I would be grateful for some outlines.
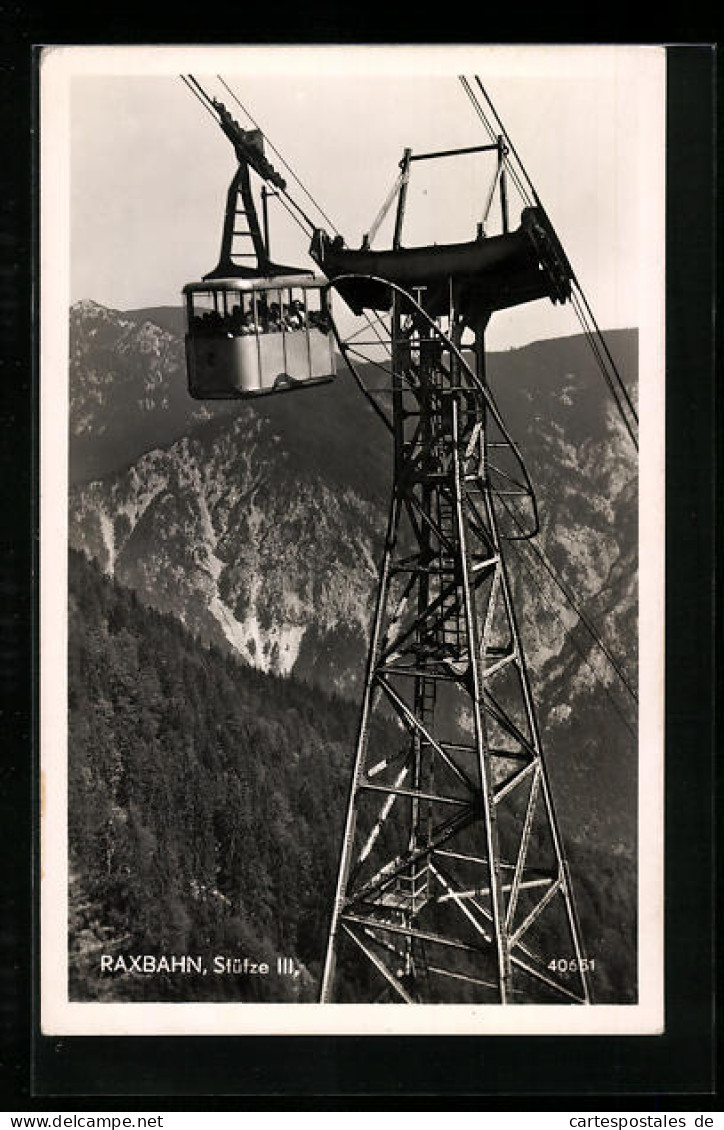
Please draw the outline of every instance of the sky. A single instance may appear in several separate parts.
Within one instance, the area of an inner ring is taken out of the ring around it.
[[[656,47],[588,47],[424,48],[61,48],[53,51],[41,77],[48,94],[60,93],[43,122],[67,171],[67,187],[69,300],[88,298],[117,309],[179,304],[182,285],[200,278],[217,264],[226,191],[236,166],[231,145],[177,75],[192,72],[210,92],[223,99],[243,126],[252,124],[215,76],[221,75],[348,242],[355,247],[370,226],[396,176],[404,147],[420,152],[484,144],[488,139],[457,77],[479,74],[556,228],[601,327],[640,326],[650,290],[650,273],[660,261],[662,225],[655,220],[663,208],[663,53]],[[410,245],[473,239],[492,171],[491,156],[466,157],[414,165],[402,242]],[[489,346],[501,349],[579,330],[573,312],[543,301],[496,315],[488,333]],[[272,253],[275,260],[310,267],[307,237],[272,201]],[[266,154],[288,179],[291,193],[309,215],[327,226],[269,147]],[[522,202],[511,192],[511,223],[517,227]],[[392,217],[374,245],[389,246]]]

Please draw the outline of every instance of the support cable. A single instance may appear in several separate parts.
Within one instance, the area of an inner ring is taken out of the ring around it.
[[[623,389],[622,383],[616,372],[617,383],[609,372],[598,340],[588,326],[584,312],[575,293],[571,294],[571,303],[606,384],[618,411],[621,420],[635,448],[638,452],[638,439],[616,390],[616,385]],[[628,400],[628,395],[623,388],[624,395]],[[637,420],[635,412],[633,417]]]
[[[264,131],[256,120],[222,76],[216,75],[219,81],[252,123],[260,132],[282,164],[335,234],[339,234],[338,228],[306,187],[279,150]],[[299,212],[313,231],[316,226],[295,202],[290,195],[286,192],[287,199]],[[369,313],[365,311],[364,316],[368,325],[379,339],[381,345],[385,344],[371,321]],[[367,396],[366,391],[355,374],[356,380]],[[284,204],[284,198],[280,195],[279,200]],[[389,422],[383,417],[386,424]],[[297,223],[302,226],[297,218]]]
[[[571,295],[572,304],[582,327],[596,358],[607,385],[615,401],[622,420],[637,451],[638,443],[637,437],[619,398],[620,393],[634,422],[638,426],[638,416],[628,392],[615,364],[605,339],[596,322],[585,296],[578,282],[574,280],[576,294]],[[611,376],[607,367],[606,359],[613,375]],[[589,319],[593,326],[589,325]]]
[[[621,402],[622,398],[633,421],[638,427],[638,415],[603,334],[598,325],[589,302],[574,270],[570,267],[572,283],[578,294],[579,307],[572,300],[576,313],[590,344],[625,427],[634,446],[638,452],[638,441],[635,430]],[[518,152],[479,77],[475,75],[475,81],[492,115],[499,134],[503,137],[529,189],[536,206],[543,208],[540,198]],[[491,136],[496,132],[479,103],[467,80],[461,75],[461,82]],[[530,202],[515,173],[511,162],[506,162],[509,172],[524,200]]]
[[[497,142],[499,135],[489,121],[474,92],[469,82],[465,76],[459,76],[461,84],[492,141]],[[514,183],[524,203],[529,207],[533,202],[526,187],[512,163],[506,158],[504,162],[507,171]],[[505,138],[506,142],[510,141],[501,129],[501,132]]]
[[[212,118],[218,125],[218,119],[206,100],[198,92],[189,80],[186,75],[179,75],[179,77]]]
[[[601,679],[600,674],[591,663],[583,650],[578,644],[553,603],[547,601],[539,584],[542,574],[534,572],[530,562],[521,558],[521,563],[536,587],[539,596],[546,608],[555,616],[573,648],[587,667],[598,681],[603,691],[623,724],[633,738],[637,739],[637,732],[635,728],[626,717],[621,707],[606,685]]]
[[[569,587],[558,575],[555,569],[545,553],[533,543],[529,541],[529,547],[558,588],[571,608],[579,619],[604,655],[633,700],[638,704],[638,696],[624,672],[595,628],[586,614],[578,605]],[[501,504],[515,523],[520,529],[520,523],[517,516],[513,510],[503,498],[498,498]]]
[[[252,123],[260,132],[283,165],[333,231],[338,234],[337,227],[304,185],[293,169],[256,120],[222,76],[216,75],[219,81]],[[305,233],[309,234],[303,223],[292,209],[292,206],[300,214],[309,229],[313,230],[316,226],[287,192],[278,194],[278,198],[290,216]],[[191,91],[218,124],[218,119],[208,95],[193,76],[189,75],[188,79],[182,75],[182,79]],[[368,325],[383,346],[389,351],[382,338],[370,319],[369,313],[365,312],[364,316]],[[382,418],[384,423],[389,427],[389,422],[376,404],[374,409]],[[371,400],[364,386],[354,372],[357,382],[365,395]]]
[[[572,299],[572,303],[624,425],[637,451],[637,438],[623,407],[617,388],[624,400],[633,419],[638,423],[636,411],[580,283],[573,272],[573,280],[579,295],[579,300]],[[290,174],[336,234],[337,228],[305,186],[286,160],[222,76],[216,75],[219,81],[263,136]],[[519,165],[536,203],[540,203],[538,195],[521,159],[479,77],[475,76],[477,84],[491,111],[502,136]],[[279,197],[286,209],[301,229],[305,230],[302,221],[312,230],[315,225],[288,192]],[[460,76],[460,81],[490,136],[494,141],[498,136],[465,76]],[[216,121],[212,100],[195,77],[181,75],[182,80]],[[530,203],[529,195],[511,163],[506,160],[508,171],[526,203]],[[607,369],[604,354],[613,373],[613,378]],[[588,325],[587,318],[592,323],[593,329]]]
[[[521,172],[530,189],[533,199],[538,206],[541,203],[532,181],[526,169],[496,110],[479,77],[476,75],[475,80],[478,87],[489,107],[492,113],[499,130],[509,148],[512,155],[517,162]]]
[[[189,74],[187,77],[200,96],[208,107],[217,121],[217,112],[214,106],[213,100],[193,75]]]
[[[231,96],[253,124],[260,131],[272,150],[313,205],[331,228],[335,234],[338,234],[337,229],[333,223],[276,147],[235,93],[221,76],[217,74],[217,78]],[[311,228],[317,226],[309,221]]]
[[[278,198],[280,202],[290,216],[301,230],[307,235],[309,234],[307,228],[302,220],[295,213],[290,206],[290,204],[297,207],[292,199],[286,193],[287,199],[285,199],[283,194],[279,194]]]
[[[280,190],[278,197],[287,211],[304,233],[308,236],[310,231],[314,229],[315,226],[311,220],[294,200],[289,193]],[[213,102],[207,93],[193,75],[186,76],[182,75],[180,77],[195,96],[207,110],[218,125],[219,119]],[[254,118],[242,107],[249,118],[254,122]],[[235,98],[232,90],[224,83],[224,85]],[[293,170],[289,169],[290,173],[294,176]],[[291,210],[296,208],[296,212]],[[281,159],[286,166],[283,158]],[[295,213],[299,212],[299,216]]]

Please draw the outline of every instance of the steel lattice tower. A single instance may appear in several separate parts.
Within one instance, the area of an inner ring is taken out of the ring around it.
[[[601,347],[581,319],[599,360],[608,359],[614,374],[603,372],[633,440],[635,411],[545,210],[516,153],[518,172],[509,164],[509,140],[478,78],[477,84],[502,132],[489,144],[415,154],[405,149],[396,183],[357,251],[315,225],[286,192],[286,183],[265,159],[262,132],[246,130],[191,76],[181,76],[232,141],[239,166],[228,193],[219,265],[199,283],[186,286],[189,321],[186,342],[190,392],[199,399],[237,399],[299,387],[335,376],[331,350],[323,349],[321,371],[312,366],[311,333],[322,342],[331,329],[362,391],[394,434],[394,479],[363,694],[363,700],[321,991],[322,1001],[340,997],[436,1002],[452,998],[475,1002],[590,1001],[588,969],[552,796],[506,560],[506,542],[537,533],[536,502],[527,471],[487,385],[484,336],[491,313],[544,298],[563,303],[575,297],[596,331]],[[498,158],[474,241],[403,249],[401,235],[412,162],[488,152]],[[320,309],[308,320],[294,373],[284,350],[272,350],[272,324],[253,327],[256,349],[242,350],[237,330],[226,322],[229,293],[241,312],[243,293],[289,292],[295,283],[319,293]],[[267,219],[262,236],[251,188],[249,168],[285,195],[311,232],[310,253],[329,285],[304,270],[271,263]],[[392,417],[382,410],[356,367],[362,343],[356,333],[344,341],[326,298],[335,288],[352,314],[366,316],[374,349],[385,348],[388,363],[367,359],[387,376],[384,392],[392,394]],[[391,251],[375,252],[371,244],[396,195],[397,210]],[[509,229],[508,171],[525,204],[517,230]],[[194,317],[195,294],[212,294],[219,325]],[[496,191],[500,192],[501,235],[489,237],[486,231]],[[495,132],[468,82],[460,78],[491,137]],[[340,955],[347,962],[341,987],[334,980]],[[254,251],[237,251],[236,239],[251,239]]]
[[[367,666],[355,758],[321,992],[322,1001],[347,998],[336,990],[335,968],[343,963],[349,999],[433,1002],[452,999],[475,1002],[590,1002],[586,961],[546,767],[505,554],[513,505],[536,515],[529,478],[486,384],[484,335],[489,314],[477,312],[474,323],[457,308],[455,280],[450,279],[448,316],[433,320],[413,297],[395,286],[389,323],[394,445],[394,479]],[[378,747],[384,727],[395,735],[392,754]],[[464,330],[475,342],[462,349]]]

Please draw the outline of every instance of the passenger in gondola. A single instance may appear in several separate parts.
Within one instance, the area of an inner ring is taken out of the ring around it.
[[[296,299],[291,302],[290,318],[295,329],[303,329],[306,325],[306,320],[304,307],[301,301]]]
[[[220,314],[214,310],[209,310],[203,316],[203,326],[204,332],[213,333],[222,328],[223,324]]]
[[[295,303],[293,303],[284,306],[283,326],[285,330],[291,332],[300,330],[302,327],[302,323],[298,313],[295,307]]]
[[[326,314],[323,310],[317,311],[313,310],[309,310],[308,315],[308,319],[310,328],[318,329],[325,334],[329,333],[329,323]]]
[[[244,317],[243,324],[241,332],[244,334],[257,334],[259,327],[254,318],[253,310],[251,308]]]
[[[280,332],[282,327],[281,324],[281,311],[279,303],[275,302],[272,302],[269,307],[269,315],[267,328],[267,332]]]

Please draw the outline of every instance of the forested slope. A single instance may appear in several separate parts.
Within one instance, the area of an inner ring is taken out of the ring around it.
[[[141,607],[135,595],[105,578],[78,553],[70,553],[69,716],[69,789],[71,885],[71,995],[153,999],[250,998],[261,990],[270,999],[290,993],[290,985],[270,977],[259,990],[251,978],[102,977],[100,954],[241,954],[260,960],[290,954],[307,968],[292,989],[308,996],[322,954],[320,949],[331,901],[356,709],[291,680],[261,674],[217,650],[201,647],[175,619]]]
[[[354,744],[357,707],[295,680],[258,672],[218,649],[202,646],[174,617],[151,610],[78,553],[71,551],[69,605],[70,999],[131,1000],[315,1000],[317,995]],[[634,878],[630,860],[575,841],[568,846],[589,954],[596,958],[595,984],[598,1000],[632,1000],[634,993]],[[102,972],[102,955],[198,955],[210,970],[215,955],[244,956],[273,965],[278,955],[291,957],[300,971],[299,977]],[[380,749],[391,749],[401,740],[398,729],[380,726],[373,737]],[[354,1000],[356,986],[349,983],[340,990]]]

